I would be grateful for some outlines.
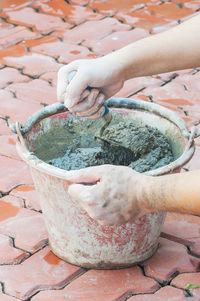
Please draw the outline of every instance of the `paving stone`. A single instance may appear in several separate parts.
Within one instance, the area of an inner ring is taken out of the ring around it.
[[[185,245],[189,247],[191,253],[194,255],[200,256],[200,239],[199,235],[200,229],[200,217],[195,216],[178,214],[174,213],[168,213],[162,230],[163,231],[162,236],[171,240],[176,241]]]
[[[92,48],[95,53],[103,54],[104,55],[112,51],[117,50],[127,45],[131,42],[134,42],[140,39],[144,38],[149,35],[148,31],[147,31],[143,29],[138,28],[128,31],[121,31],[115,32],[102,39],[96,40],[87,40],[82,44]]]
[[[1,293],[0,294],[0,300],[3,301],[13,301],[20,300],[20,299],[12,297],[8,295]]]
[[[133,1],[129,0],[123,0],[125,1],[118,0],[114,0],[102,1],[94,0],[96,1],[92,1],[89,5],[91,7],[98,10],[98,12],[99,12],[106,15],[113,15],[121,11],[131,11],[135,9],[137,9],[141,7],[141,4],[144,5],[144,3],[149,2],[151,1],[147,1],[143,0],[144,1],[136,0]]]
[[[20,57],[8,57],[4,58],[4,62],[8,65],[17,68],[21,68],[23,69],[23,73],[34,77],[40,76],[42,74],[46,72],[54,71],[58,71],[58,70],[62,65],[57,63],[53,58],[43,55],[35,53],[30,53],[32,54],[22,56]]]
[[[12,239],[4,235],[0,234],[0,265],[14,264],[18,264],[19,263],[29,255],[26,253],[25,252],[13,247]],[[1,299],[1,294],[0,296],[0,301]]]
[[[28,53],[24,46],[21,45],[23,44],[19,44],[17,45],[13,45],[7,48],[1,49],[0,54],[0,62],[5,65],[7,65],[6,60],[6,58],[15,57],[24,56],[22,55],[27,55]]]
[[[47,244],[47,233],[44,225],[44,221],[42,216],[40,215],[42,214],[38,214],[34,216],[26,217],[22,218],[15,222],[15,221],[6,224],[6,226],[0,227],[4,233],[10,233],[9,235],[13,236],[15,239],[15,246],[19,248],[27,251],[33,253],[40,249]]]
[[[152,34],[157,34],[164,31],[171,29],[173,27],[178,25],[180,23],[176,20],[172,21],[166,24],[158,26],[153,27],[151,31]]]
[[[124,24],[121,23],[117,20],[113,18],[105,18],[105,19],[97,21],[88,21],[68,31],[63,32],[62,36],[65,41],[70,42],[68,41],[75,43],[80,43],[86,40],[97,40],[106,36],[116,31],[124,31],[129,30],[132,28],[128,25]]]
[[[186,111],[187,115],[190,115],[188,116],[193,119],[192,120],[193,125],[199,124],[200,118],[199,113],[198,115],[199,111],[199,104],[197,103],[192,106],[186,106],[188,105],[183,106],[183,110]]]
[[[170,22],[166,19],[161,17],[151,15],[148,8],[145,7],[145,8],[137,10],[138,11],[129,12],[131,11],[125,12],[121,11],[116,14],[115,16],[116,18],[121,20],[127,24],[131,25],[132,26],[141,28],[152,31],[154,27],[165,25]]]
[[[33,101],[38,101],[33,98],[31,101],[30,95],[32,95],[27,93],[33,90],[29,89],[28,91],[24,91],[27,95],[27,96],[23,98],[27,101],[24,101],[13,97],[12,93],[6,90],[1,90],[0,88],[0,111],[3,116],[4,114],[4,117],[8,116],[11,120],[9,120],[9,124],[10,123],[18,121],[24,124],[29,117],[35,112],[42,108],[44,106],[41,106],[38,102],[34,103]],[[20,84],[16,84],[16,88],[14,83],[14,87],[12,86],[7,86],[18,94],[18,89],[20,90]],[[18,95],[23,97],[23,95],[23,91],[20,91]],[[39,95],[38,91],[34,92]],[[22,86],[23,88],[23,83]]]
[[[48,247],[45,247],[44,249],[38,252],[19,265],[13,266],[5,266],[1,267],[0,272],[0,280],[4,283],[5,287],[5,293],[9,294],[15,297],[25,300],[29,297],[35,293],[40,290],[57,289],[61,288],[78,275],[84,271],[78,267],[69,264],[61,260],[57,257],[50,251]]]
[[[195,11],[198,11],[200,6],[199,1],[200,0],[195,0],[193,1],[189,1],[185,3],[184,2],[184,7],[191,9]]]
[[[55,58],[61,63],[68,63],[74,60],[84,58],[89,58],[91,54],[91,52],[85,47],[66,42],[62,42],[58,41],[59,42],[55,42],[47,43],[33,47],[32,48],[33,51],[36,52],[54,57]]]
[[[164,81],[170,81],[174,78],[178,77],[180,75],[189,74],[194,71],[192,70],[194,69],[185,69],[183,70],[168,72],[160,74],[154,75],[154,77],[162,79]]]
[[[186,299],[182,290],[169,286],[167,286],[162,288],[153,294],[149,294],[134,296],[127,300],[132,301],[185,301]],[[188,300],[193,300],[193,298],[191,298]]]
[[[200,217],[196,216],[174,213],[168,213],[165,222],[163,226],[162,231],[166,233],[183,239],[188,241],[192,241],[192,239],[199,238],[200,228]]]
[[[17,135],[13,135],[13,134],[11,135],[6,135],[0,136],[0,155],[6,156],[14,159],[21,160],[18,154],[17,153],[15,144],[16,144]]]
[[[29,168],[26,163],[25,163],[21,161],[9,158],[4,156],[0,156],[0,167],[1,165],[0,172],[0,192],[6,193],[15,187],[21,184],[32,184],[32,179],[30,173]]]
[[[148,96],[147,98],[146,96],[141,94],[142,93],[137,93],[137,94],[127,97],[134,100],[141,100],[149,102]]]
[[[15,93],[17,97],[18,98],[26,102],[28,107],[30,104],[29,117],[31,116],[33,111],[35,112],[36,111],[42,107],[40,106],[36,107],[36,105],[34,110],[31,110],[31,105],[33,108],[33,104],[30,103],[33,102],[49,104],[55,103],[57,100],[56,93],[56,89],[50,86],[47,82],[40,79],[36,79],[26,83],[18,83],[9,85],[6,89],[7,91],[11,91]],[[22,114],[22,113],[27,116],[26,112],[26,108],[23,108],[23,112],[19,112]],[[20,107],[18,110],[22,111],[21,110]]]
[[[0,35],[0,48],[3,47],[7,47],[11,45],[15,44],[19,42],[27,39],[36,38],[38,34],[31,31],[25,27],[23,26],[15,26],[17,27],[1,28]]]
[[[181,8],[177,5],[173,3],[165,2],[167,3],[163,3],[160,5],[152,5],[149,7],[149,11],[155,15],[158,16],[166,18],[170,20],[174,20],[181,19],[189,15],[193,14],[193,11],[190,9],[185,8]]]
[[[200,146],[198,145],[196,145],[195,153],[193,157],[184,167],[185,168],[188,170],[193,170],[200,169]],[[196,143],[196,140],[195,141]]]
[[[97,20],[102,18],[104,17],[100,14],[92,12],[94,11],[90,8],[76,5],[68,4],[66,1],[62,0],[56,0],[52,1],[46,2],[37,1],[32,4],[32,7],[36,7],[39,8],[40,12],[52,15],[59,16],[63,18],[69,23],[73,23],[78,24],[88,19],[91,20]]]
[[[180,244],[173,241],[167,240],[169,239],[160,238],[160,245],[156,253],[148,260],[143,263],[145,270],[146,275],[157,279],[160,281],[169,281],[172,276],[177,272],[183,273],[186,272],[196,272],[199,268],[200,260],[192,256],[187,253],[187,248]],[[164,257],[167,260],[163,260]]]
[[[174,83],[178,83],[184,85],[187,90],[190,91],[195,91],[199,93],[200,93],[200,89],[199,85],[200,79],[200,72],[197,72],[197,73],[193,75],[191,74],[186,74],[180,75],[173,80]]]
[[[28,0],[17,0],[17,3],[16,0],[8,0],[10,1],[3,0],[5,1],[1,1],[0,6],[0,10],[5,11],[9,11],[14,10],[27,6],[32,2],[34,1]]]
[[[169,83],[161,87],[150,87],[144,90],[143,93],[147,96],[152,96],[154,101],[156,102],[165,100],[174,99],[182,99],[190,102],[191,104],[198,103],[199,99],[199,93],[194,91],[190,92],[190,91],[185,90],[184,86],[180,84],[172,82]]]
[[[60,29],[65,30],[71,27],[71,25],[67,23],[62,21],[61,18],[54,16],[43,14],[37,13],[33,8],[27,7],[22,9],[15,11],[6,12],[5,14],[8,18],[9,22],[16,24],[27,26],[34,28],[34,31],[36,31],[44,33],[48,33],[52,31],[53,30]]]
[[[10,217],[10,209],[12,212],[13,206],[15,207],[22,208],[23,208],[23,200],[21,198],[13,196],[9,194],[10,195],[6,195],[0,198],[0,200],[4,202],[3,203],[1,202],[1,207],[4,208],[4,205],[6,209],[4,213],[2,210],[2,215],[0,217],[0,221]],[[15,208],[14,208],[14,212],[16,211]],[[11,205],[11,206],[9,205],[10,203]],[[11,216],[13,215],[12,213]]]
[[[13,68],[6,67],[6,68],[1,69],[0,72],[1,81],[0,82],[0,88],[3,88],[7,86],[8,84],[16,82],[26,82],[30,80],[30,78],[24,75],[23,75],[17,70]]]
[[[38,38],[24,41],[21,43],[19,44],[26,48],[27,46],[29,49],[31,53],[32,51],[32,47],[44,44],[47,43],[60,41],[59,40],[57,37],[50,35],[42,36],[42,35]],[[30,55],[30,53],[27,53],[27,55]]]
[[[82,5],[82,6],[86,5],[92,1],[90,0],[70,0],[70,3],[74,5],[74,4],[77,5]]]
[[[19,248],[27,251],[32,253],[43,247],[47,242],[47,234],[46,229],[44,225],[44,221],[41,213],[38,213],[32,210],[21,208],[13,204],[11,195],[8,199],[1,199],[0,202],[1,209],[4,210],[4,214],[0,217],[0,233],[9,236],[13,237],[15,240],[15,246]]]
[[[33,296],[33,301],[59,301],[64,300],[69,301],[76,300],[83,301],[87,300],[100,301],[112,301],[117,299],[121,296],[128,292],[130,293],[151,293],[158,289],[159,286],[157,282],[152,279],[145,277],[141,271],[138,267],[134,267],[129,269],[113,270],[91,270],[86,273],[77,279],[76,279],[62,290],[58,291],[47,291],[41,292],[34,297]]]
[[[6,122],[7,121],[1,118],[0,119],[0,136],[3,135],[7,135],[11,134],[11,131]]]
[[[172,280],[171,285],[176,286],[176,287],[185,289],[186,288],[188,284],[199,285],[200,285],[200,273],[184,273],[179,275]]]
[[[17,214],[19,219],[19,216],[20,208],[22,204],[21,204],[20,200],[15,197],[9,195],[9,196],[2,197],[0,200],[1,215],[0,216],[0,224],[8,220],[16,219]],[[1,231],[1,234],[7,234],[2,232],[4,231]],[[20,216],[22,216],[23,211]]]
[[[2,19],[0,19],[0,27],[1,29],[8,28],[12,28],[15,26],[11,24],[6,22]]]
[[[57,72],[47,72],[40,76],[40,78],[49,82],[53,87],[57,87]]]
[[[144,89],[146,87],[154,85],[161,85],[163,82],[160,80],[149,76],[147,77],[140,77],[131,79],[125,82],[123,88],[114,96],[119,97],[128,97],[133,94],[140,90]]]
[[[22,198],[24,201],[26,205],[26,208],[31,209],[33,209],[37,211],[40,211],[41,209],[39,201],[39,197],[37,194],[33,185],[22,185],[17,187],[10,192],[10,196],[11,195]]]

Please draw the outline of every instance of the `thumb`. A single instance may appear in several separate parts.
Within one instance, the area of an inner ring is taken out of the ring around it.
[[[89,186],[78,184],[73,184],[68,187],[68,192],[70,196],[70,197],[78,201],[83,202],[91,202],[91,186]]]
[[[65,106],[68,108],[70,108],[79,103],[81,99],[81,96],[84,91],[88,86],[88,82],[85,76],[82,72],[78,71],[74,77],[67,86],[64,100]]]
[[[90,216],[90,217],[94,218],[94,214],[93,207],[96,203],[95,195],[93,192],[94,188],[98,190],[98,185],[88,186],[77,184],[73,184],[69,187],[68,192],[71,199],[77,201],[81,206]]]
[[[73,62],[69,64],[60,68],[58,72],[57,79],[57,98],[60,102],[64,102],[65,92],[66,94],[66,89],[69,83],[68,78],[69,74],[73,71],[77,70],[78,66],[78,64],[77,62]]]

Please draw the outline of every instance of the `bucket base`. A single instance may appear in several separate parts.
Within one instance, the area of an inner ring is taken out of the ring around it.
[[[151,249],[147,251],[143,254],[142,255],[140,260],[129,263],[106,262],[102,261],[94,263],[87,262],[83,263],[80,264],[79,262],[71,260],[68,258],[59,254],[59,252],[56,252],[49,240],[49,246],[52,252],[58,257],[68,263],[79,267],[91,269],[104,270],[111,270],[127,268],[132,267],[152,257],[157,250],[159,244],[158,242],[152,247],[151,245]]]

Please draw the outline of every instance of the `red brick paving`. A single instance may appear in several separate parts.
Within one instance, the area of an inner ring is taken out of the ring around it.
[[[0,88],[4,88],[9,84],[16,82],[25,82],[30,81],[30,78],[24,75],[23,75],[17,70],[13,68],[6,67],[1,70],[0,69],[0,73],[1,79]]]
[[[35,301],[43,300],[42,301],[64,300],[68,301],[75,300],[83,301],[87,300],[102,301],[111,301],[122,296],[127,292],[137,294],[142,292],[147,293],[154,292],[159,288],[159,284],[155,280],[148,278],[143,275],[141,270],[137,267],[133,267],[133,268],[117,270],[118,271],[103,271],[91,270],[89,271],[79,278],[75,280],[70,284],[62,291],[52,291],[42,292],[37,295],[32,299]],[[142,282],[142,288],[140,287]]]
[[[26,208],[31,209],[38,211],[40,211],[41,210],[40,205],[38,198],[38,196],[35,190],[35,189],[34,185],[21,185],[16,188],[12,190],[10,194],[14,196],[22,198],[24,200]]]
[[[25,55],[21,57],[8,57],[4,59],[5,63],[10,66],[22,70],[23,74],[35,77],[39,76],[44,73],[44,69],[47,72],[58,71],[58,69],[63,65],[56,63],[56,62],[53,58],[39,54],[33,53],[31,54]],[[4,70],[5,69],[2,70],[2,74]],[[20,82],[20,81],[21,80],[17,81]]]
[[[159,301],[166,300],[181,301],[185,301],[186,299],[182,290],[170,286],[166,286],[157,291],[155,294],[150,294],[134,296],[133,297],[128,300],[130,301]],[[190,298],[189,300],[194,300],[194,298]]]
[[[19,121],[24,124],[28,117],[47,104],[56,103],[56,92],[57,72],[60,66],[80,58],[92,58],[109,52],[150,34],[160,32],[174,26],[200,10],[200,0],[173,0],[169,1],[147,0],[69,0],[0,0],[0,157],[0,280],[2,284],[0,290],[0,301],[25,300],[30,301],[87,301],[148,301],[163,301],[200,300],[200,288],[185,290],[188,284],[200,285],[199,265],[200,261],[200,217],[176,214],[168,214],[161,235],[159,248],[154,256],[137,267],[115,271],[84,270],[64,262],[51,253],[47,245],[47,236],[38,197],[35,191],[28,167],[19,157],[15,149],[15,137],[7,126],[13,122]],[[199,111],[200,91],[200,69],[190,69],[147,77],[130,79],[116,96],[154,101],[173,110],[182,116],[189,125],[200,123]],[[200,139],[196,139],[197,147],[194,157],[183,169],[187,170],[200,168]]]

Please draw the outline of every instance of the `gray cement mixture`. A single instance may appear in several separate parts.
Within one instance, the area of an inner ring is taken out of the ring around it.
[[[106,128],[101,138],[103,139],[94,139],[96,144],[82,147],[76,141],[75,145],[71,145],[67,147],[64,155],[47,161],[47,163],[65,170],[77,170],[83,168],[105,164],[121,165],[128,166],[139,172],[143,172],[155,169],[164,166],[174,160],[171,148],[165,136],[155,128],[148,126],[137,126],[132,122],[126,122],[122,121],[117,124],[110,126]],[[73,128],[72,122],[70,125],[70,129],[76,136],[76,132]],[[85,138],[87,141],[87,131],[85,131]]]

